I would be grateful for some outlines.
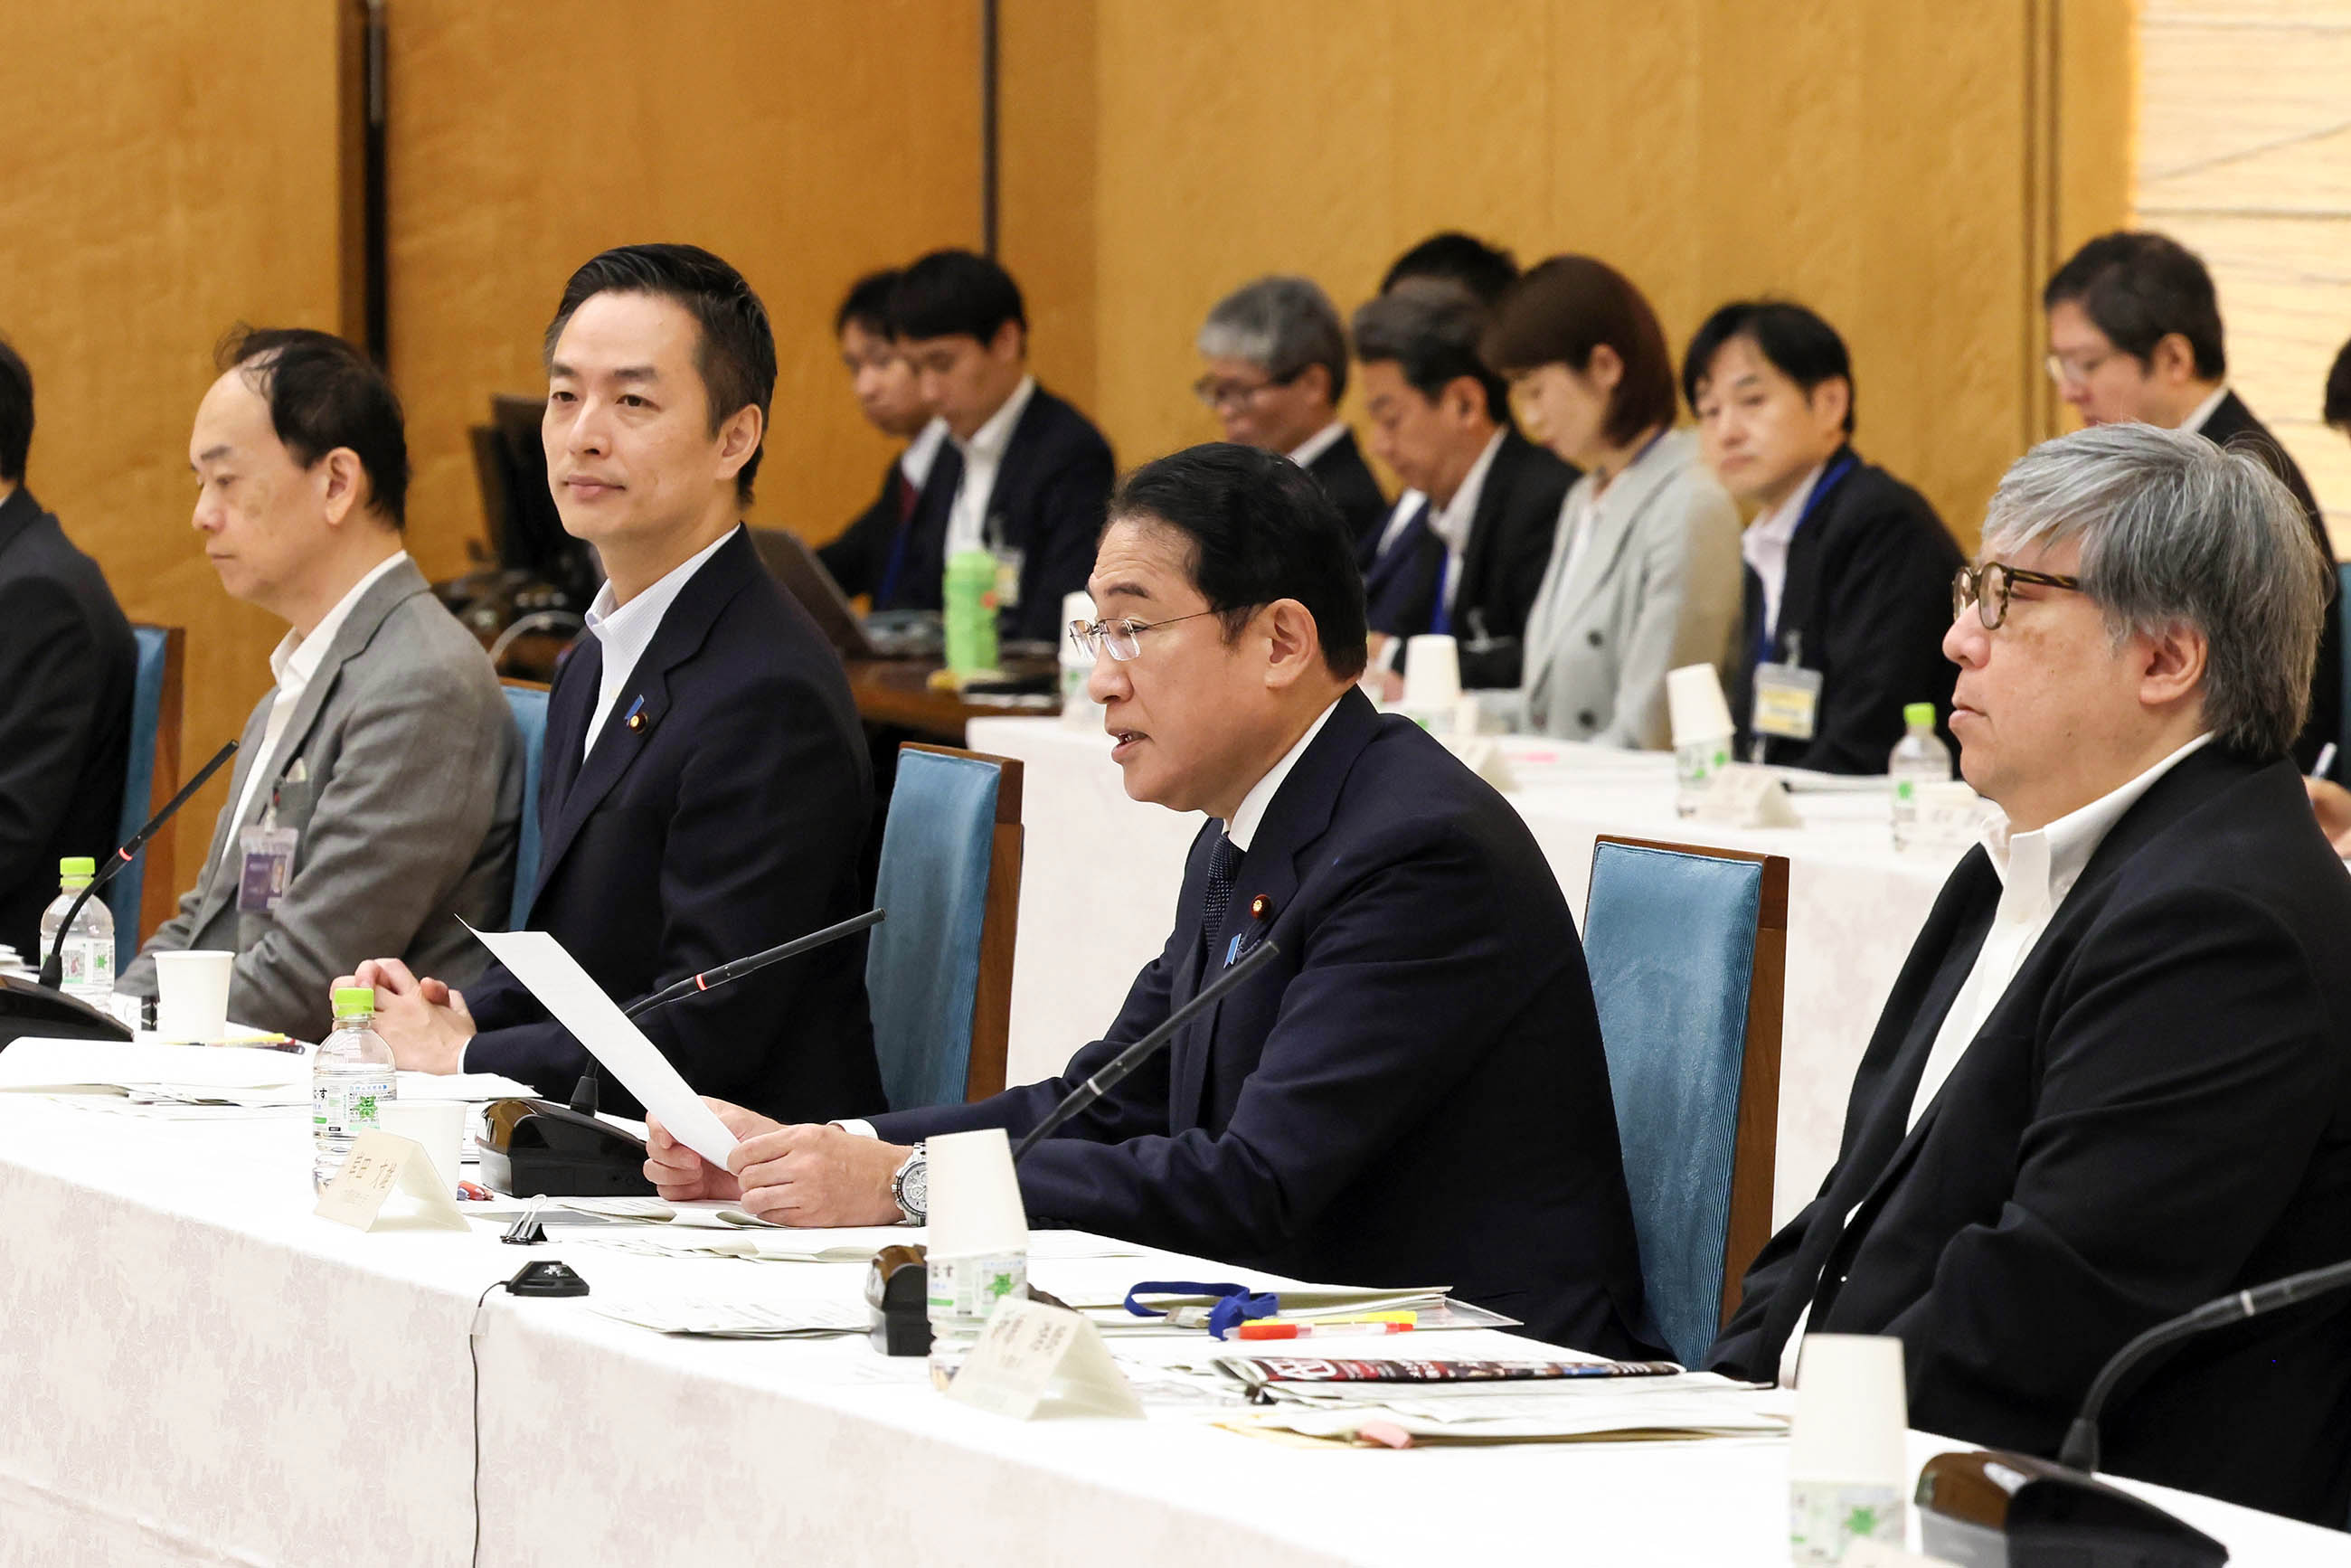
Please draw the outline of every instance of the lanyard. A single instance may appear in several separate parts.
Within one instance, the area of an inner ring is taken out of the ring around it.
[[[1856,465],[1857,458],[1849,452],[1824,472],[1811,492],[1790,535],[1789,547],[1792,558],[1794,540],[1838,483]],[[1777,634],[1777,627],[1759,629],[1757,664],[1771,663]],[[1785,609],[1785,582],[1783,574],[1782,610]]]
[[[1215,1297],[1205,1322],[1213,1338],[1220,1340],[1245,1320],[1272,1316],[1279,1309],[1278,1296],[1272,1292],[1255,1292],[1238,1283],[1205,1283],[1176,1281],[1144,1281],[1133,1286],[1123,1302],[1128,1312],[1138,1316],[1169,1316],[1165,1310],[1139,1303],[1139,1296]],[[1199,1326],[1194,1322],[1178,1326]]]

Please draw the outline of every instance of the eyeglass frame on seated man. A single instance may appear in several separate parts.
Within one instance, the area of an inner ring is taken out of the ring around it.
[[[1140,655],[1140,633],[1206,616],[1229,614],[1229,611],[1211,609],[1146,623],[1128,618],[1114,623],[1101,619],[1091,622],[1071,620],[1067,630],[1077,648],[1097,659],[1106,652],[1114,662],[1127,663]],[[1113,638],[1123,634],[1127,650],[1122,653]],[[1259,606],[1238,607],[1252,611]]]
[[[1230,380],[1219,380],[1211,374],[1204,374],[1194,382],[1192,390],[1196,397],[1211,411],[1218,411],[1228,404],[1240,404],[1251,402],[1265,392],[1295,383],[1312,365],[1302,366],[1285,376],[1269,376],[1265,381],[1245,384]]]
[[[1999,561],[1989,561],[1978,566],[1960,566],[1952,581],[1953,616],[1955,620],[1972,605],[1977,609],[1979,621],[1986,631],[1998,630],[2004,622],[2013,588],[2018,582],[2081,592],[2083,581],[2078,577],[2044,573],[2019,568]],[[1995,570],[2001,574],[1997,610],[1986,609],[1993,601],[1982,591]]]

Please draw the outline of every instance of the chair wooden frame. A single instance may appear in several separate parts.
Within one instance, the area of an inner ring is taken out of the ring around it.
[[[967,1076],[967,1102],[977,1102],[999,1092],[1005,1088],[1008,1050],[1009,1017],[1024,841],[1022,820],[1022,764],[1017,759],[946,746],[911,742],[903,744],[900,752],[919,751],[978,761],[996,767],[998,778],[987,889],[983,914],[979,961]]]
[[[159,812],[180,789],[186,632],[183,627],[139,623],[164,634],[165,645],[153,762],[146,816]],[[144,860],[138,920],[138,942],[141,946],[172,915],[182,890],[175,869],[178,832],[184,817],[151,840],[141,853]]]
[[[1761,864],[1762,875],[1745,1034],[1724,1267],[1721,1322],[1727,1324],[1739,1304],[1743,1275],[1771,1234],[1778,1107],[1785,978],[1789,862],[1784,856],[1712,846],[1600,834],[1594,845],[1612,844],[1719,861],[1741,861]]]

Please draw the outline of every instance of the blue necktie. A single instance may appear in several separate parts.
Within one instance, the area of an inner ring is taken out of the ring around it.
[[[1228,836],[1220,833],[1217,845],[1212,849],[1203,896],[1202,936],[1204,950],[1204,970],[1213,966],[1207,962],[1230,903],[1237,874],[1244,852]]]

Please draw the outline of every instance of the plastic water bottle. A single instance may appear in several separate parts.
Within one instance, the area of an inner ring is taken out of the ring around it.
[[[1065,727],[1098,735],[1103,720],[1104,707],[1092,699],[1087,686],[1095,662],[1092,656],[1078,645],[1076,639],[1065,632],[1059,641],[1059,668],[1061,700],[1061,720]],[[1062,610],[1062,622],[1091,622],[1098,617],[1092,596],[1081,591],[1065,595]]]
[[[74,918],[70,927],[66,926],[67,913],[83,889],[94,879],[95,862],[90,857],[66,857],[59,862],[61,892],[43,914],[39,925],[39,950],[31,962],[37,970],[57,943],[62,929],[60,988],[67,994],[102,1010],[109,1010],[114,986],[115,936],[110,912],[101,898],[91,897]]]
[[[966,550],[948,558],[944,570],[944,606],[945,657],[948,669],[958,674],[997,668],[998,659],[996,581],[998,569],[996,558],[985,550]]]
[[[374,1001],[371,987],[348,987],[332,990],[335,1029],[319,1047],[314,1057],[312,1084],[314,1187],[322,1188],[340,1171],[359,1134],[381,1127],[381,1106],[397,1097],[393,1057],[386,1042],[373,1030]]]
[[[1918,808],[1917,790],[1921,785],[1949,783],[1952,774],[1950,752],[1935,732],[1936,707],[1930,703],[1912,703],[1903,708],[1907,732],[1891,751],[1888,772],[1893,787],[1892,821],[1893,843],[1897,850],[1907,848],[1913,838]]]
[[[1028,1258],[1026,1249],[947,1259],[934,1255],[926,1257],[927,1315],[933,1336],[928,1365],[933,1385],[944,1391],[974,1349],[998,1305],[1008,1300],[1028,1299]]]
[[[1729,764],[1732,737],[1726,734],[1717,737],[1701,737],[1677,746],[1675,752],[1677,778],[1676,809],[1678,817],[1693,817],[1702,806],[1713,778]]]

